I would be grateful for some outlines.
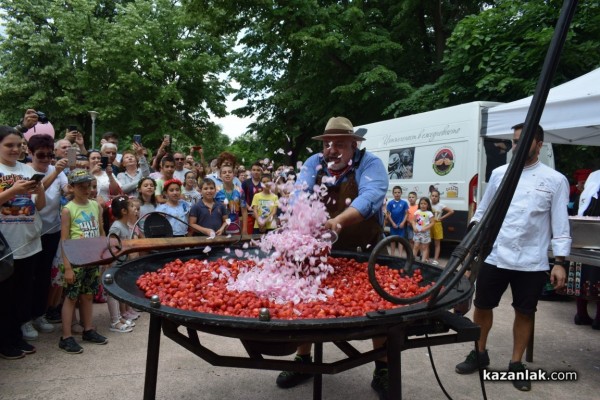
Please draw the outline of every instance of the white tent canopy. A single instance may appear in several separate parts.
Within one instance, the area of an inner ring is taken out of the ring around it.
[[[588,145],[600,145],[600,68],[587,74],[558,86],[550,90],[540,123],[546,133],[544,141],[559,144]],[[494,107],[488,110],[488,122],[482,126],[482,135],[490,137],[508,138],[512,136],[511,126],[524,121],[533,96]]]

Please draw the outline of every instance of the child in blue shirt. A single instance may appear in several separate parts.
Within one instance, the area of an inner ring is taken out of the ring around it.
[[[197,203],[193,205],[190,214],[189,222],[191,227],[197,232],[210,237],[213,236],[223,235],[227,225],[228,211],[224,204],[215,201],[216,188],[214,181],[209,178],[205,178],[201,184],[202,197]],[[190,236],[196,233],[190,229]]]
[[[395,186],[393,189],[393,194],[394,198],[387,203],[387,210],[386,217],[390,225],[390,235],[397,235],[404,238],[405,236],[405,228],[407,221],[407,212],[409,207],[407,202],[401,199],[402,191],[401,186]],[[396,242],[391,242],[391,255],[393,256],[396,250]],[[398,245],[398,254],[400,258],[402,255],[402,248]]]
[[[182,183],[176,179],[170,179],[164,182],[163,190],[163,194],[166,198],[167,202],[158,206],[155,211],[164,213],[175,218],[167,217],[173,229],[173,236],[178,237],[186,236],[188,232],[188,217],[191,207],[189,203],[181,199],[181,189]]]

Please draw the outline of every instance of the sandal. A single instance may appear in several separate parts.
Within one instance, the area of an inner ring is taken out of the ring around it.
[[[127,325],[131,327],[135,327],[136,325],[137,324],[133,321],[129,319],[122,317],[120,320],[120,322]]]
[[[125,333],[132,332],[132,327],[124,323],[122,323],[119,319],[119,321],[112,323],[111,324],[109,330],[114,332]]]
[[[132,310],[129,310],[121,314],[122,317],[126,319],[134,321],[138,319],[140,316],[140,314]]]

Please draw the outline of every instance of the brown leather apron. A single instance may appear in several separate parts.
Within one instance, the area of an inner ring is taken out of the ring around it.
[[[358,246],[363,251],[370,252],[375,245],[382,237],[383,229],[379,221],[377,213],[369,218],[356,224],[344,227],[340,233],[337,241],[333,246],[333,250],[356,251]],[[347,208],[346,199],[354,200],[358,196],[359,190],[353,169],[345,175],[345,181],[333,186],[328,186],[327,195],[322,199],[331,218],[338,216]],[[320,185],[325,172],[321,169],[317,175],[316,183]]]

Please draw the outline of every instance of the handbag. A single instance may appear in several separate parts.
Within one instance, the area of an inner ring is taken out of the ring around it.
[[[2,233],[0,231],[0,283],[6,280],[14,273],[14,261],[13,257],[12,250],[9,245]]]

